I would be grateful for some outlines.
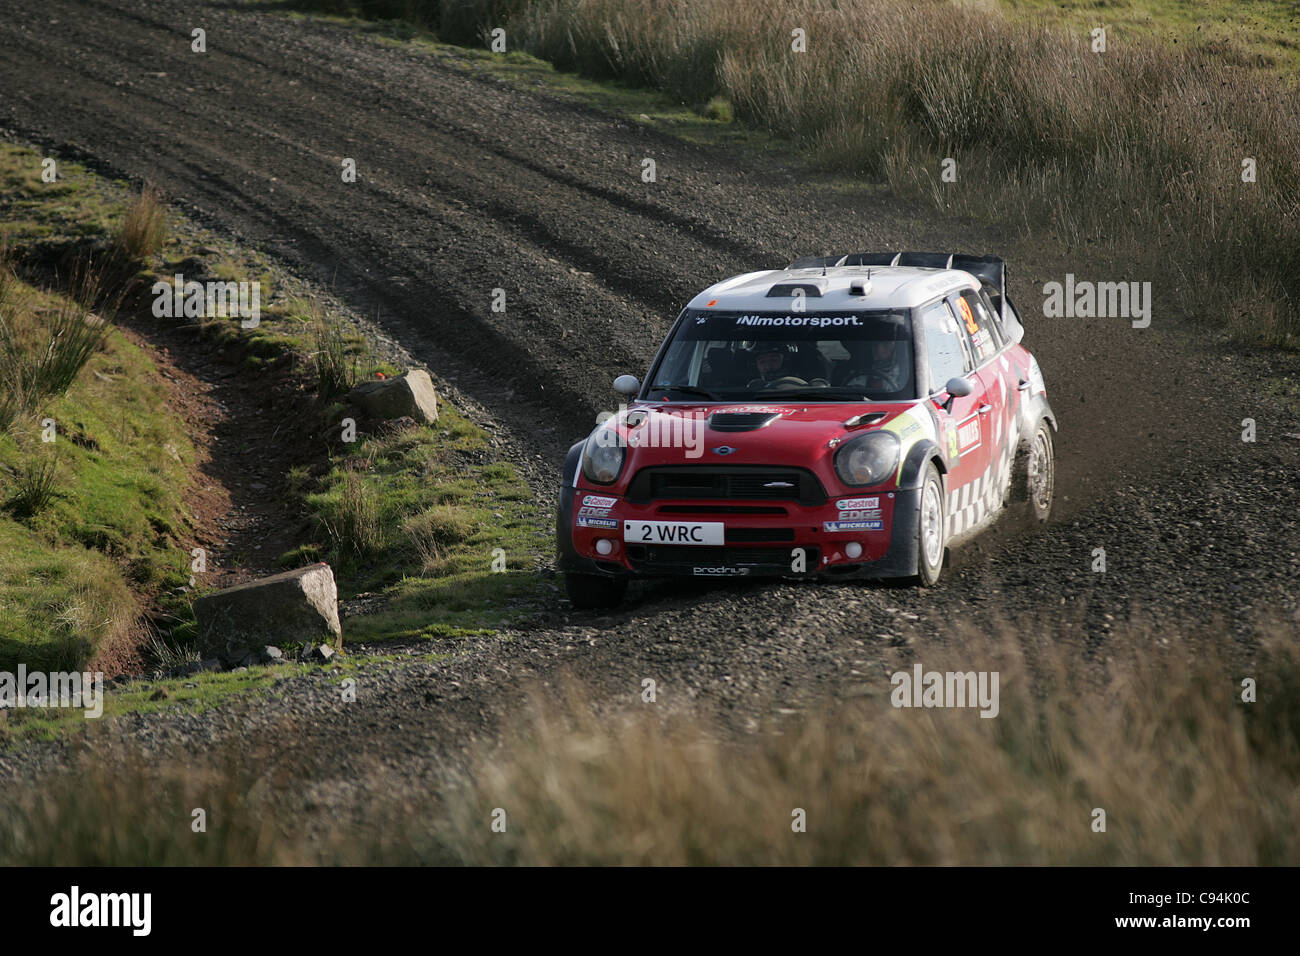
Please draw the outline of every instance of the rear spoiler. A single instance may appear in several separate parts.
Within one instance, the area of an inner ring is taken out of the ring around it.
[[[959,254],[916,252],[885,252],[881,253],[857,253],[838,256],[800,258],[789,265],[787,269],[824,268],[840,266],[905,266],[961,270],[970,273],[982,282],[991,286],[998,292],[1001,302],[1005,303],[1007,272],[1004,260],[995,256],[978,256]],[[1005,305],[1001,308],[1005,314]]]
[[[790,264],[786,269],[825,268],[843,266],[906,266],[966,271],[982,283],[991,287],[1004,329],[1013,341],[1018,342],[1023,338],[1024,331],[1016,311],[1007,298],[1007,268],[1004,260],[996,256],[979,256],[949,253],[905,252],[883,252],[879,253],[857,253],[835,256],[801,258]]]

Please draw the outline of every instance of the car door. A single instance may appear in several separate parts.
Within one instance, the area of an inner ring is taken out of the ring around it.
[[[921,308],[921,322],[924,333],[931,394],[943,392],[946,382],[953,377],[963,378],[971,384],[972,390],[968,396],[952,396],[946,410],[937,402],[933,403],[948,467],[945,485],[947,497],[948,536],[960,534],[974,524],[976,513],[987,510],[976,506],[982,502],[990,463],[989,447],[983,417],[988,415],[986,387],[976,369],[969,339],[961,327],[952,306],[944,299]]]
[[[985,302],[975,290],[964,290],[951,297],[950,303],[957,311],[959,321],[967,337],[985,393],[985,401],[980,407],[982,428],[988,452],[988,471],[981,488],[982,501],[977,504],[975,521],[1003,506],[1010,481],[1012,459],[1016,445],[1015,424],[1019,394],[1013,381],[1015,374],[1007,360],[1004,339]]]

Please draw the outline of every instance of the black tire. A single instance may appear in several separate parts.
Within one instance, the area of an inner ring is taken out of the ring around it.
[[[1033,432],[1027,447],[1018,454],[1013,470],[1011,493],[1012,500],[1018,503],[1028,519],[1039,524],[1045,523],[1050,515],[1054,493],[1054,446],[1051,426],[1045,418],[1040,419]]]
[[[946,498],[941,477],[933,461],[927,464],[923,473],[917,520],[917,575],[914,582],[923,587],[934,586],[940,578],[946,550]]]
[[[574,607],[583,610],[590,609],[613,608],[620,604],[625,594],[628,582],[626,578],[566,572],[564,576],[567,596]]]

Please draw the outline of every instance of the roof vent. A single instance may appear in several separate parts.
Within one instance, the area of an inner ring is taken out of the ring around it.
[[[766,297],[793,297],[801,291],[805,297],[822,297],[822,290],[819,285],[811,283],[781,283],[771,286]]]
[[[869,279],[864,278],[862,279],[856,279],[852,280],[849,286],[849,295],[859,297],[868,295],[871,290],[872,286]]]

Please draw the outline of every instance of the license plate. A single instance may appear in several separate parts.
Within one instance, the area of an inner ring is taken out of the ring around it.
[[[623,521],[623,541],[630,543],[672,545],[723,546],[726,526],[723,522],[698,522],[694,523],[649,521]]]

